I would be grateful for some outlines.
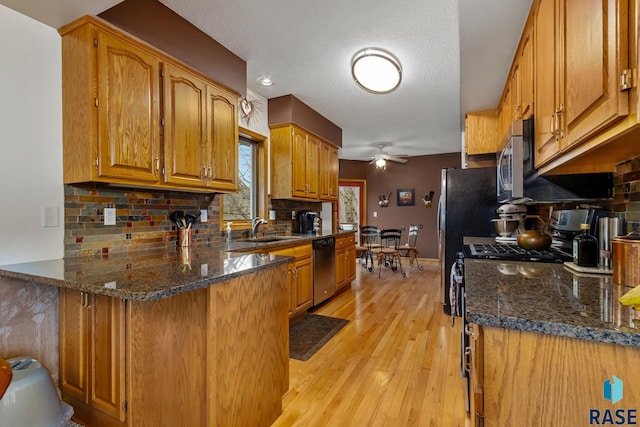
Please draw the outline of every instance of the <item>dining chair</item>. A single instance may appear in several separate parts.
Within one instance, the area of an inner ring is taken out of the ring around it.
[[[362,267],[370,272],[374,272],[374,250],[381,246],[378,242],[378,230],[377,226],[360,226],[360,244],[355,248],[360,254],[360,258]]]
[[[404,246],[400,246],[399,249],[403,257],[408,258],[410,266],[413,267],[415,262],[417,268],[421,271],[423,270],[423,267],[419,264],[417,256],[418,255],[417,246],[417,242],[419,231],[424,228],[422,224],[415,225],[410,223],[408,234],[407,242]]]
[[[402,270],[401,255],[399,250],[402,230],[398,229],[385,229],[380,231],[380,235],[381,247],[376,250],[379,269],[379,277],[381,277],[381,271],[383,266],[388,267],[394,272],[399,269],[403,277],[406,277],[406,273]]]

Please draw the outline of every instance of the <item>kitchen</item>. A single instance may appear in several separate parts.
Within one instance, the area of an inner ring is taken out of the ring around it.
[[[38,170],[38,173],[51,173],[58,176],[61,174],[60,171],[55,171],[55,164],[53,168],[42,168],[42,170]],[[21,249],[19,246],[20,238],[15,240],[17,243],[15,249],[17,254]],[[54,241],[58,242],[62,241],[62,236],[54,237]],[[49,181],[44,177],[40,177],[39,181],[45,182]],[[44,205],[47,206],[51,205],[55,206],[55,202],[49,203],[44,202]],[[45,229],[45,233],[49,231],[55,232],[60,230],[49,230]],[[52,192],[57,191],[61,191],[58,188],[52,189]],[[48,236],[41,236],[46,239]],[[59,71],[54,71],[54,75]],[[55,51],[55,47],[51,50]],[[59,125],[57,125],[57,126],[59,130]],[[34,177],[38,179],[38,176]],[[14,230],[8,230],[11,232]],[[43,203],[42,199],[40,202]],[[56,162],[51,162],[54,163]]]

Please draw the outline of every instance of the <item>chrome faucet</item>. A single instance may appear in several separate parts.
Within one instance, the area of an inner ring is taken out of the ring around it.
[[[257,217],[252,220],[251,237],[253,239],[257,238],[257,234],[259,226],[262,224],[267,224],[267,221],[261,218]]]

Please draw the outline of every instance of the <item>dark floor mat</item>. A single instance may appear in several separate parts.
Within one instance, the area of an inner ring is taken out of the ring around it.
[[[290,326],[289,353],[289,357],[299,360],[306,361],[338,332],[343,327],[348,323],[348,320],[320,315],[310,314],[305,317],[301,320]]]

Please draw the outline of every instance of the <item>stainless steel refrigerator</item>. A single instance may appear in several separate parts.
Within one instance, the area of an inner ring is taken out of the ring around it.
[[[441,268],[441,286],[443,293],[443,306],[445,314],[451,314],[451,307],[449,299],[449,283],[451,270],[456,258],[456,253],[463,251],[463,236],[484,237],[496,236],[495,229],[490,219],[497,218],[496,168],[486,168],[458,169],[448,168],[442,170],[441,190],[438,208],[438,245]],[[462,308],[458,306],[458,314]]]

